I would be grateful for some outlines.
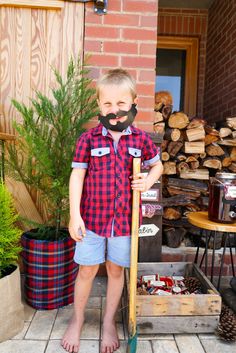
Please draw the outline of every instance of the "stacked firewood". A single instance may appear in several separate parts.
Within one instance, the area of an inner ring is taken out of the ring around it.
[[[219,127],[211,126],[203,118],[190,118],[183,112],[172,112],[172,99],[168,92],[157,92],[155,99],[155,112],[154,131],[163,135],[162,150],[162,161],[164,166],[163,181],[163,225],[168,226],[166,230],[164,226],[164,232],[166,236],[173,240],[177,232],[182,234],[177,237],[177,244],[186,232],[187,221],[184,217],[191,211],[195,211],[206,210],[208,206],[208,188],[209,178],[217,172],[231,172],[236,173],[236,117],[227,118],[224,124]],[[179,227],[182,229],[175,229]]]

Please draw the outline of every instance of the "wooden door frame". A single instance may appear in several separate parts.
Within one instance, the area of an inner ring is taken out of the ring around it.
[[[184,112],[191,116],[196,116],[197,91],[198,64],[198,52],[199,42],[198,38],[194,37],[185,37],[163,36],[159,35],[157,39],[157,48],[164,49],[173,49],[186,50],[186,58],[185,81],[184,106]]]

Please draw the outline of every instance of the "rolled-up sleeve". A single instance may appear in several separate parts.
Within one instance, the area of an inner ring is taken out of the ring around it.
[[[157,147],[154,143],[151,138],[147,133],[144,141],[142,154],[143,156],[143,164],[146,168],[147,167],[154,164],[155,163],[160,160],[160,147]]]
[[[86,133],[85,133],[80,136],[81,137],[77,140],[76,145],[75,152],[72,163],[72,168],[80,168],[87,169],[90,158],[90,146],[89,139]]]

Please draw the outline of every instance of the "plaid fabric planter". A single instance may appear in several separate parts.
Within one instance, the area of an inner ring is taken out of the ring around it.
[[[69,237],[65,239],[56,241],[33,240],[27,232],[22,235],[21,241],[23,248],[22,254],[25,276],[25,284],[24,284],[26,300],[31,306],[37,309],[53,309],[65,306],[72,303],[73,301],[74,284],[78,269],[78,265],[73,260],[75,246],[75,242]]]

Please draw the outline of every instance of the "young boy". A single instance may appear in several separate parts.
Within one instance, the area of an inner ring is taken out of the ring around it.
[[[121,69],[115,69],[110,71],[98,80],[97,87],[97,98],[100,111],[99,118],[100,124],[81,135],[76,144],[76,150],[72,165],[73,169],[70,180],[70,216],[69,229],[71,237],[76,241],[76,247],[74,259],[80,266],[75,285],[74,302],[74,314],[61,342],[65,350],[69,352],[78,352],[80,335],[84,319],[84,313],[89,294],[100,263],[106,262],[108,281],[105,312],[103,322],[101,353],[111,353],[120,347],[114,319],[121,298],[124,282],[124,267],[129,267],[130,263],[131,207],[131,190],[147,191],[162,174],[162,164],[160,160],[159,152],[147,133],[131,125],[137,112],[136,108],[137,100],[135,85],[134,81],[126,71]],[[138,179],[132,179],[132,161],[134,157],[140,157],[144,165],[150,168],[146,177],[141,173],[137,175]]]

